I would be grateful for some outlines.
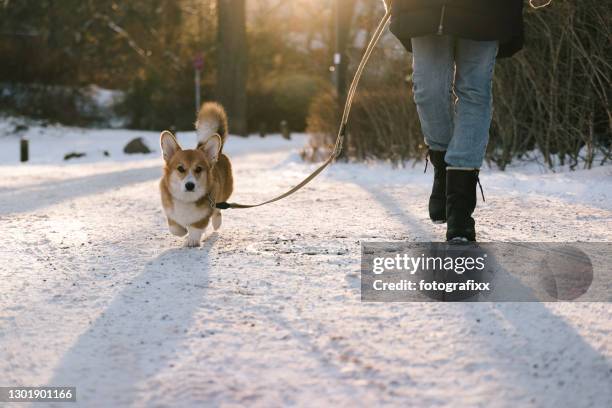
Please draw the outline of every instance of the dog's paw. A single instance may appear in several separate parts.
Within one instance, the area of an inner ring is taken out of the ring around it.
[[[204,231],[203,229],[192,228],[188,228],[188,235],[186,238],[184,245],[185,247],[189,247],[191,248],[196,247],[200,247],[201,240],[203,235]]]
[[[196,248],[201,246],[201,242],[199,238],[198,239],[191,237],[187,237],[184,242],[183,246],[187,248]]]
[[[222,214],[218,211],[217,211],[213,214],[212,218],[212,222],[213,228],[216,232],[221,226],[222,224]]]

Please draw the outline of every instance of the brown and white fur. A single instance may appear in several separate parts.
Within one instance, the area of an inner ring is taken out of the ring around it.
[[[185,247],[199,247],[203,233],[211,220],[215,232],[221,226],[222,218],[220,210],[211,208],[209,196],[216,202],[224,202],[229,198],[233,190],[233,182],[231,164],[227,156],[221,152],[227,136],[227,116],[222,106],[216,103],[204,103],[199,111],[196,125],[198,144],[196,148],[183,150],[172,133],[165,131],[161,133],[160,143],[165,163],[163,174],[160,184],[161,199],[170,232],[177,236],[186,236]]]

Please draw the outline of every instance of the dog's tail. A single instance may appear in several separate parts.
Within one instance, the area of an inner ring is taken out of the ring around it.
[[[220,135],[222,142],[221,149],[227,137],[228,129],[228,124],[227,115],[222,105],[215,102],[205,102],[200,109],[195,124],[198,142],[198,148],[202,145],[212,136],[216,134]]]

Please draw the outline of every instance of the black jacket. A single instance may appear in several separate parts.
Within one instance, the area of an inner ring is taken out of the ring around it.
[[[411,51],[411,38],[438,33],[463,38],[481,41],[497,40],[501,42],[498,57],[510,57],[523,47],[523,20],[522,16],[523,0],[394,0],[392,7],[391,31],[400,40],[407,50]]]

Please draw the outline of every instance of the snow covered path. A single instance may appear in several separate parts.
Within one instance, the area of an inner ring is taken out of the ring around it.
[[[209,236],[201,249],[186,249],[166,230],[157,192],[160,160],[155,159],[0,166],[0,369],[2,386],[76,385],[78,405],[86,407],[136,406],[357,406],[612,407],[612,305],[603,303],[544,304],[534,303],[437,303],[369,304],[360,302],[360,240],[442,240],[444,228],[429,224],[425,206],[430,175],[423,175],[421,167],[394,170],[385,165],[336,165],[298,194],[281,203],[256,209],[226,211],[222,231]],[[488,200],[477,209],[482,240],[612,241],[612,166],[589,172],[550,174],[484,172],[482,179]],[[297,161],[296,143],[231,139],[228,147],[235,167],[235,201],[250,202],[270,197],[296,183],[314,167]]]

